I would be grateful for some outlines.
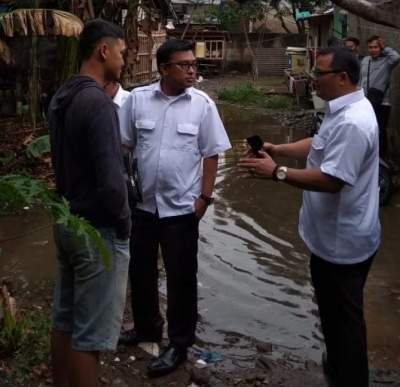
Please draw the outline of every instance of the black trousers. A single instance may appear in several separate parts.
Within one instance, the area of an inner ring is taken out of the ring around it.
[[[168,335],[171,344],[183,349],[193,345],[195,338],[195,332],[197,321],[197,276],[198,228],[199,222],[194,214],[164,218],[160,219],[157,215],[137,209],[133,212],[133,220],[131,246],[131,259],[129,271],[132,293],[132,308],[135,328],[139,336],[150,337],[161,333],[163,322],[159,307],[158,278],[158,252],[160,246],[163,257],[167,281],[167,307]]]
[[[333,372],[335,387],[368,387],[369,379],[366,326],[363,309],[363,290],[372,261],[374,256],[361,263],[352,265],[342,265],[330,263],[312,254],[310,264],[312,281],[319,310],[322,330],[325,340],[328,363]]]
[[[377,120],[379,129],[379,135],[380,157],[385,158],[387,153],[388,143],[387,126],[388,126],[391,110],[391,106],[387,105],[379,105],[373,105]]]

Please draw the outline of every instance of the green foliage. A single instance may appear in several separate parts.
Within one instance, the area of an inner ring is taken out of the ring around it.
[[[230,0],[223,7],[215,6],[210,7],[210,15],[216,18],[225,29],[230,31],[237,30],[240,26],[241,19],[251,19],[262,20],[268,11],[269,1],[265,0],[250,0],[240,1]]]
[[[15,351],[20,347],[26,336],[27,332],[27,328],[26,321],[22,319],[20,321],[12,316],[9,310],[4,310],[3,313],[4,317],[2,321],[0,333],[0,347],[2,352],[6,354],[11,353]],[[0,303],[0,309],[2,308]]]
[[[39,137],[34,140],[27,146],[26,150],[28,157],[38,158],[45,154],[50,152],[50,140],[49,135],[44,135],[40,137]]]
[[[52,212],[54,218],[57,224],[61,224],[74,232],[77,238],[77,243],[82,243],[89,240],[93,242],[101,255],[103,259],[103,263],[107,270],[111,270],[111,254],[98,230],[92,226],[83,218],[71,213],[70,210],[69,204],[65,198],[60,201],[56,200],[52,200],[48,205]]]
[[[49,359],[51,321],[48,312],[39,310],[26,313],[21,313],[14,318],[9,312],[5,313],[0,333],[0,341],[1,355],[4,357],[12,357],[12,361],[15,365],[8,376],[11,382],[17,381],[19,385],[27,383],[34,368],[43,363],[47,363]]]
[[[240,85],[229,88],[221,89],[218,93],[218,98],[226,101],[243,105],[254,105],[268,108],[273,109],[289,109],[292,105],[292,98],[288,96],[276,95],[266,96],[261,88],[259,88],[250,83]]]
[[[293,101],[291,97],[283,95],[273,95],[266,98],[266,107],[272,109],[288,109],[293,106]]]
[[[0,215],[20,210],[25,207],[32,207],[36,205],[41,205],[51,212],[56,223],[64,225],[75,233],[78,241],[91,241],[102,256],[104,265],[108,271],[111,267],[111,255],[100,233],[83,218],[71,213],[69,204],[65,198],[59,198],[54,192],[49,190],[44,182],[32,178],[27,176],[14,174],[15,175],[6,175],[0,177]]]
[[[265,96],[262,90],[249,83],[246,84],[240,85],[230,88],[224,88],[218,92],[218,97],[219,99],[235,103],[246,104],[244,105],[251,104],[258,104],[256,105],[262,104],[265,100]]]
[[[15,160],[15,153],[10,150],[3,150],[5,151],[0,151],[0,166],[5,166],[9,164]]]
[[[10,175],[5,175],[0,177],[0,215],[9,213],[20,210],[25,207],[31,207],[36,203],[39,197],[43,196],[47,189],[44,183],[38,180],[33,179],[27,176],[12,174]]]

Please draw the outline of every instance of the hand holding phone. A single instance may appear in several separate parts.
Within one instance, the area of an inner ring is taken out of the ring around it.
[[[257,135],[252,135],[254,136],[251,136],[246,139],[249,146],[250,146],[252,153],[258,157],[259,157],[259,151],[261,151],[263,147],[264,142],[261,137]]]

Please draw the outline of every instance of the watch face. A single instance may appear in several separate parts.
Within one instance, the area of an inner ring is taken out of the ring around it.
[[[277,172],[277,175],[276,175],[279,180],[285,180],[287,175],[287,171],[286,168],[279,168]]]

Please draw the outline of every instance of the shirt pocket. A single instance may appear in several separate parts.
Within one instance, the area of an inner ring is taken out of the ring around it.
[[[326,140],[322,137],[317,134],[318,135],[315,135],[312,141],[311,148],[308,158],[308,163],[309,167],[320,167],[322,163],[324,156],[324,152],[326,145]]]
[[[176,144],[179,149],[186,150],[198,150],[198,141],[199,125],[194,124],[190,123],[179,123],[177,126],[177,144]]]
[[[150,147],[153,140],[154,140],[154,136],[155,132],[156,122],[151,120],[138,120],[135,122],[135,126],[137,130],[138,136],[138,146],[142,148],[146,148]]]

